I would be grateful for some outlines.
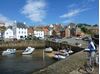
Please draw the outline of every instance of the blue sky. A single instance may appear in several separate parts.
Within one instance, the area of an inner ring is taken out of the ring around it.
[[[99,22],[99,0],[0,0],[0,21],[9,22],[11,22],[15,20],[21,22],[26,22],[26,24],[33,25],[43,24],[47,25],[45,24],[59,23],[66,24],[71,22],[78,23],[96,24],[100,23]]]

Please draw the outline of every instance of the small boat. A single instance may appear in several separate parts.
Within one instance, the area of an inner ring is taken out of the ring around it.
[[[3,50],[2,55],[14,54],[16,53],[16,49],[8,49],[4,51]]]
[[[86,48],[83,50],[86,52],[90,51],[90,49]]]
[[[22,54],[31,54],[35,49],[36,48],[28,47],[26,49]]]
[[[69,56],[69,53],[66,51],[60,51],[55,53],[57,55]]]
[[[48,48],[47,48],[43,51],[48,52],[52,52],[54,50],[50,47]]]
[[[64,50],[59,50],[61,51],[56,52],[54,56],[52,57],[55,59],[60,60],[64,59],[69,56],[69,53],[68,52]]]
[[[69,50],[68,53],[71,54],[74,52],[71,50]]]
[[[59,60],[65,59],[66,57],[67,56],[59,55],[54,55],[53,58]]]

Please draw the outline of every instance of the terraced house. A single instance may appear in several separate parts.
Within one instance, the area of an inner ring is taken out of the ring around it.
[[[12,29],[13,29],[14,37],[15,38],[19,40],[20,39],[25,39],[28,35],[28,30],[26,25],[24,24],[26,23],[22,23],[18,22],[19,23],[14,23],[14,25]]]
[[[42,27],[34,27],[34,35],[35,37],[44,39],[44,31]]]

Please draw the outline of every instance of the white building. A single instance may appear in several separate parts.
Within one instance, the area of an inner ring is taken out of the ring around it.
[[[38,38],[43,38],[44,40],[44,32],[42,28],[35,28],[34,31],[34,36],[36,36]]]
[[[23,23],[15,23],[13,27],[14,37],[15,38],[19,40],[20,39],[25,39],[28,35],[28,31],[26,25]]]
[[[49,27],[49,35],[52,36],[54,26],[52,25],[54,24],[50,24]]]
[[[14,38],[13,30],[9,28],[5,30],[4,35],[4,39],[10,39]]]

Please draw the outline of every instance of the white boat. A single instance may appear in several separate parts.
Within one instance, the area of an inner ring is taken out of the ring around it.
[[[90,49],[86,48],[83,50],[86,52],[90,51]]]
[[[71,50],[69,50],[68,53],[71,54],[74,52]]]
[[[58,55],[69,56],[69,53],[66,51],[62,52],[59,52]]]
[[[43,51],[48,52],[52,52],[54,50],[50,47],[48,48],[47,48]]]
[[[22,54],[31,54],[35,49],[36,48],[28,47],[26,49]]]
[[[59,55],[54,55],[53,58],[59,60],[65,59],[66,57],[67,56]]]
[[[64,59],[69,56],[69,53],[68,52],[64,50],[59,50],[61,51],[56,52],[54,56],[52,57],[55,59],[60,60]]]
[[[16,53],[16,49],[8,49],[4,51],[3,50],[2,55],[4,55],[12,54]]]

